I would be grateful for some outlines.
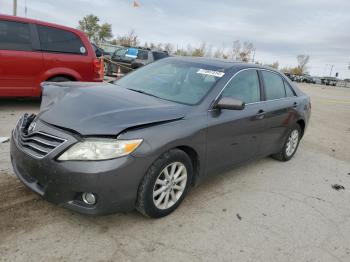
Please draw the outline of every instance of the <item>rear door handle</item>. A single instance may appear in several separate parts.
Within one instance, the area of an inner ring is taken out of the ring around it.
[[[256,119],[263,119],[265,116],[265,111],[261,109],[260,109],[256,115]]]

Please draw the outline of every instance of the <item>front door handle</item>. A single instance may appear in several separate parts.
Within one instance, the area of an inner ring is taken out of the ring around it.
[[[294,102],[293,105],[294,108],[297,108],[298,104],[297,102]]]
[[[265,116],[265,111],[261,109],[260,109],[256,115],[256,119],[263,119]]]

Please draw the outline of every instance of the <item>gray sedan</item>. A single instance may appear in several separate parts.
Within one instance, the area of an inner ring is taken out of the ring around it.
[[[281,161],[289,161],[295,154],[309,120],[311,107],[309,97],[302,92],[284,75],[270,68],[254,65],[202,58],[178,58],[165,58],[137,70],[112,84],[80,83],[44,83],[40,114],[23,115],[14,129],[11,142],[11,158],[15,173],[24,184],[47,200],[67,208],[86,214],[104,214],[135,209],[152,218],[166,216],[178,207],[191,187],[197,184],[205,178],[258,158],[270,156]]]

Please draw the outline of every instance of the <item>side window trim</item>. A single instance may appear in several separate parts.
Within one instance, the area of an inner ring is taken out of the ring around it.
[[[258,73],[259,69],[260,68],[251,67],[249,68],[245,68],[238,71],[232,75],[229,79],[224,85],[223,87],[215,98],[210,105],[208,111],[212,111],[217,102],[220,98],[222,93],[226,87],[230,82],[233,78],[241,72],[248,70],[256,70]],[[259,79],[260,92],[261,94],[261,90],[262,86],[260,85],[260,81]],[[260,103],[265,101],[262,100],[258,102],[255,103]]]
[[[218,99],[219,99],[226,88],[234,78],[242,72],[250,70],[254,70],[256,72],[258,79],[259,87],[260,97],[260,101],[250,103],[246,103],[246,105],[258,103],[263,102],[262,97],[261,84],[259,74],[257,68],[244,68],[246,69],[242,69],[237,72],[227,81],[225,85],[222,89],[217,97],[215,99],[214,105]]]
[[[264,89],[264,101],[268,102],[269,101],[275,101],[289,98],[287,96],[285,85],[285,80],[279,73],[272,70],[270,70],[262,68],[257,70],[261,72],[259,72],[259,76],[261,76],[263,89]],[[265,84],[263,80],[263,77],[261,71],[266,71],[274,74],[280,77],[283,83],[285,96],[283,98],[273,99],[268,100],[266,96],[266,92],[265,91],[266,89]],[[293,92],[295,95],[294,89]]]
[[[289,88],[293,94],[295,98],[296,94],[293,88],[288,82],[283,79],[283,81],[285,89],[286,97],[288,97],[287,94],[287,88]]]
[[[261,71],[262,71],[261,69],[257,69],[258,77],[259,77],[260,93],[260,100],[262,101],[266,101],[265,87],[264,84],[263,77]]]

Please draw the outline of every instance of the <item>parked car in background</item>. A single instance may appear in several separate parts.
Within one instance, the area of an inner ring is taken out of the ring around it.
[[[292,74],[288,72],[284,72],[284,73],[291,81],[295,81],[296,79],[295,75]]]
[[[317,84],[322,84],[321,78],[316,76],[313,76],[312,78],[314,83]]]
[[[302,75],[300,75],[298,81],[300,82],[307,83],[311,83],[315,84],[314,80],[310,75],[304,74]]]
[[[67,81],[83,81],[98,82],[103,80],[103,64],[96,56],[92,46],[84,33],[76,29],[31,19],[16,17],[12,16],[0,15],[0,97],[39,97],[41,93],[40,83],[46,81],[58,82]]]
[[[113,67],[109,61],[110,60],[113,53],[111,55],[111,53],[106,51],[102,48],[93,43],[92,44],[92,45],[96,55],[96,57],[101,58],[103,58],[104,68],[104,75],[109,76],[107,75],[112,75],[113,71]]]
[[[139,51],[136,59],[131,63],[131,67],[134,69],[136,69],[143,66],[153,62],[164,58],[169,57],[168,53],[164,51],[155,51],[139,49]]]
[[[277,71],[262,66],[204,58],[172,57],[145,66],[131,73],[112,84],[76,83],[45,83],[41,112],[37,116],[26,114],[20,119],[12,134],[11,145],[11,157],[14,170],[20,180],[29,188],[53,203],[86,214],[105,214],[120,211],[129,211],[135,208],[148,217],[160,217],[168,215],[180,205],[190,187],[210,176],[255,159],[272,155],[276,160],[289,161],[296,152],[309,121],[311,106],[309,97],[301,91],[285,76]]]
[[[337,78],[333,77],[322,77],[321,80],[322,84],[332,86],[336,86],[337,82]]]
[[[123,46],[115,45],[104,42],[102,42],[97,45],[104,50],[106,52],[110,53],[111,57],[113,54],[113,53],[121,48],[123,48]]]
[[[128,55],[129,48],[125,47],[123,47],[121,48],[116,50],[113,54],[111,58],[112,62],[114,62],[113,67],[114,65],[113,71],[117,72],[119,66],[121,73],[125,74],[130,72],[131,70],[131,62],[136,59],[136,55],[134,56]]]
[[[91,43],[95,52],[96,56],[96,57],[100,57],[104,56],[107,57],[111,57],[112,54],[108,52],[107,52],[102,48],[98,47],[96,44],[92,43]]]
[[[169,56],[167,52],[147,49],[141,48],[123,48],[125,49],[120,49],[115,52],[112,57],[112,61],[113,61],[121,65],[121,72],[125,74],[129,72],[145,65],[161,59],[165,58]]]

